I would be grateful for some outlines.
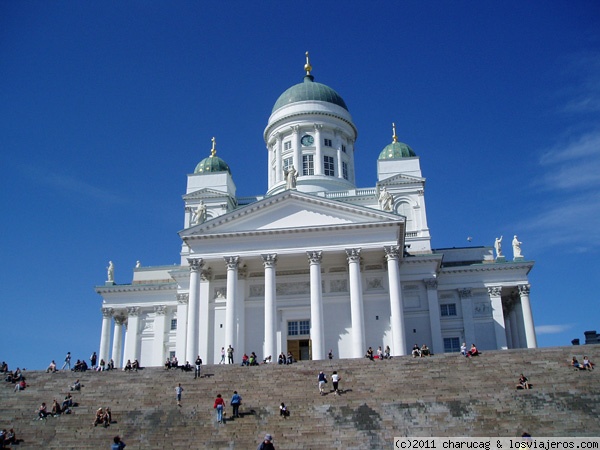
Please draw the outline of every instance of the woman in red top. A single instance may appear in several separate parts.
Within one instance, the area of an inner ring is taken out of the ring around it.
[[[221,394],[218,394],[216,399],[215,400],[213,408],[217,410],[217,417],[218,423],[223,423],[223,415],[224,401],[222,398]]]

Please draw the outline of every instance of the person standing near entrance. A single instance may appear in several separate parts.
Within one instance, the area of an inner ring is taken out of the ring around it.
[[[202,360],[198,354],[196,361],[195,362],[195,374],[194,378],[200,378],[201,376],[201,370]]]
[[[71,356],[70,352],[68,352],[65,358],[64,363],[61,369],[61,370],[65,370],[64,369],[67,365],[70,371],[71,369]]]
[[[221,359],[219,363],[220,364],[225,364],[225,349],[223,346],[221,349]]]
[[[227,350],[228,362],[228,364],[232,364],[234,363],[233,358],[234,350],[230,344]]]

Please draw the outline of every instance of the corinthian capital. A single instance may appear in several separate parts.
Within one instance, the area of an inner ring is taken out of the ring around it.
[[[261,259],[262,257],[264,267],[266,268],[270,268],[275,267],[277,260],[277,254],[273,253],[275,254],[261,254]]]
[[[177,296],[177,300],[178,304],[188,304],[189,298],[189,294],[187,293],[178,293]]]
[[[348,262],[360,262],[360,256],[361,248],[352,248],[350,249],[346,249],[347,258]]]
[[[501,296],[502,286],[491,286],[487,288],[488,292],[488,294],[492,297],[499,297]]]
[[[189,262],[190,271],[195,272],[199,270],[203,267],[204,263],[202,258],[187,258],[188,264]]]
[[[112,308],[102,308],[102,311],[103,317],[112,317],[113,313],[114,313],[114,309]]]
[[[423,280],[425,284],[427,289],[432,290],[436,290],[438,286],[438,282],[436,278],[428,278]]]
[[[230,269],[234,270],[238,268],[239,264],[240,257],[238,256],[225,256],[224,259],[226,263],[228,271]]]
[[[322,251],[307,251],[307,256],[311,264],[320,264],[322,260]]]
[[[384,250],[386,254],[386,257],[387,261],[392,260],[396,260],[400,258],[400,247],[396,245],[391,245],[393,246],[384,246]]]
[[[518,285],[519,293],[521,296],[526,295],[528,296],[530,292],[530,285],[528,284],[524,284],[526,285]]]
[[[458,290],[460,298],[470,298],[471,296],[471,289],[469,288],[460,288]]]

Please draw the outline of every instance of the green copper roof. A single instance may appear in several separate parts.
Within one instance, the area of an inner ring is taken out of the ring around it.
[[[333,89],[323,84],[315,82],[313,75],[306,75],[303,82],[295,85],[286,90],[277,100],[271,112],[273,112],[286,105],[297,102],[306,101],[320,101],[332,103],[348,110],[347,106],[341,96]]]
[[[227,172],[231,173],[230,169],[227,163],[216,155],[212,155],[199,162],[194,171],[195,174],[198,173],[202,174],[203,173]]]
[[[395,159],[399,159],[409,157],[415,157],[416,153],[406,144],[399,142],[395,140],[395,141],[385,147],[381,152],[378,159],[380,160]]]

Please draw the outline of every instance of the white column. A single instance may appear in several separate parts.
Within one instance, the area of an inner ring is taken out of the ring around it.
[[[115,323],[114,330],[113,344],[112,353],[112,357],[114,364],[115,368],[119,368],[123,366],[122,361],[123,339],[123,325],[126,319],[125,317],[121,316],[115,316],[114,319]]]
[[[323,141],[321,133],[322,125],[318,124],[314,124],[315,136],[315,145],[316,151],[315,149],[314,171],[315,175],[324,175],[323,162],[323,154],[322,149],[323,145]]]
[[[235,355],[238,355],[238,361],[241,360],[242,355],[246,352],[245,343],[245,301],[246,285],[247,271],[245,267],[238,268],[238,283],[236,307],[237,327],[236,332],[237,342],[235,346]]]
[[[302,171],[302,166],[300,134],[300,126],[296,125],[292,127],[293,133],[292,143],[293,151],[293,164],[296,170],[298,170],[301,175]]]
[[[525,330],[525,335],[527,348],[537,348],[537,342],[529,296],[530,290],[530,285],[518,285],[521,302],[522,312],[523,318],[523,322]]]
[[[440,308],[437,287],[438,286],[437,279],[434,278],[424,279],[426,285],[428,301],[430,323],[432,340],[431,345],[433,353],[444,353],[444,346],[441,328],[441,323]]]
[[[265,286],[264,321],[264,340],[263,357],[272,356],[274,362],[277,357],[276,334],[276,270],[277,254],[261,254],[264,266]]]
[[[160,305],[154,307],[155,316],[153,330],[154,328],[154,333],[152,365],[159,367],[163,365],[165,359],[165,333],[166,323],[165,325],[166,317],[166,305]]]
[[[179,355],[178,358],[183,358],[186,352],[188,309],[189,293],[177,293],[177,318],[176,341],[176,356]]]
[[[125,351],[123,360],[125,361],[130,360],[132,363],[138,357],[140,336],[139,335],[139,319],[140,307],[128,307],[127,312],[128,316],[125,337]],[[142,365],[143,362],[139,361]]]
[[[473,307],[471,295],[471,289],[467,288],[463,288],[458,290],[461,303],[461,309],[463,318],[464,336],[467,347],[468,350],[471,344],[475,343],[475,335],[473,317]]]
[[[276,136],[275,157],[276,161],[275,166],[275,183],[281,182],[283,178],[282,155],[282,138],[279,132]]]
[[[488,293],[490,297],[492,308],[492,313],[494,324],[494,329],[497,349],[507,349],[506,330],[504,319],[504,313],[503,311],[501,294],[502,288],[501,286],[488,287]]]
[[[510,314],[508,311],[505,315],[504,319],[506,328],[506,332],[507,346],[510,349],[515,348],[512,338],[512,327],[510,318]]]
[[[352,355],[356,358],[363,357],[366,351],[364,317],[363,309],[362,284],[360,266],[360,247],[353,249],[346,249],[347,259],[349,267],[350,294],[351,310],[352,336]]]
[[[111,326],[112,318],[114,310],[111,308],[102,308],[102,312],[103,316],[101,332],[100,348],[98,354],[98,365],[102,359],[108,364],[109,360],[109,354],[110,338]]]
[[[312,360],[324,360],[326,356],[324,337],[324,320],[323,313],[322,290],[321,271],[322,251],[309,251],[307,254],[310,264],[310,306],[311,310],[310,331],[312,351]]]
[[[387,261],[391,319],[392,341],[391,351],[393,356],[397,356],[406,355],[406,345],[402,295],[399,268],[400,251],[399,246],[384,246]]]
[[[208,361],[209,355],[209,345],[210,315],[209,311],[210,289],[211,283],[210,278],[211,274],[210,270],[201,270],[200,291],[199,312],[198,335],[198,347],[197,356],[199,355],[204,361]],[[192,360],[189,364],[193,364]]]
[[[337,169],[337,173],[336,177],[342,179],[343,179],[343,172],[342,155],[341,144],[337,144],[340,146],[337,149],[336,156],[337,162],[336,160]]]
[[[226,340],[225,347],[236,345],[236,316],[235,318],[236,308],[237,286],[238,276],[239,256],[230,256],[224,257],[227,267],[227,294],[226,305],[225,332]]]
[[[349,180],[354,184],[356,184],[355,174],[356,172],[355,168],[354,147],[354,141],[349,139],[348,140],[347,150],[347,154],[349,157]]]
[[[201,258],[188,258],[190,274],[189,299],[187,333],[185,359],[188,361],[195,361],[198,350],[198,330],[199,308],[199,287],[200,271],[204,263]]]
[[[522,304],[516,304],[514,310],[514,325],[513,329],[516,335],[516,342],[518,343],[517,348],[527,348],[527,344],[524,330],[523,313]]]

